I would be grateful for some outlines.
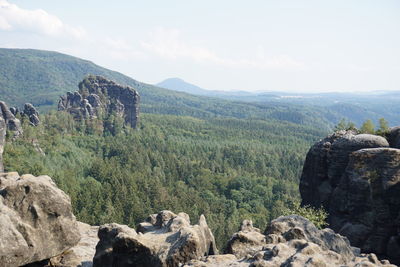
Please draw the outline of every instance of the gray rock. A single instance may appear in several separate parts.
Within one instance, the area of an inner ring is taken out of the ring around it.
[[[399,148],[400,150],[400,126],[395,127],[391,128],[388,135],[388,139],[391,147],[395,148]]]
[[[56,267],[56,266],[69,267],[93,267],[93,258],[95,254],[95,247],[99,240],[98,236],[97,236],[99,228],[98,226],[91,226],[82,222],[78,222],[78,230],[81,236],[81,238],[78,244],[70,249],[66,250],[62,254],[57,256],[50,259],[48,265]]]
[[[0,267],[20,266],[34,262],[45,260],[60,254],[71,247],[77,244],[80,238],[80,234],[76,230],[78,226],[75,218],[72,212],[70,198],[54,184],[50,177],[46,176],[41,176],[35,177],[31,175],[24,175],[20,176],[16,173],[2,173],[0,178]]]
[[[353,245],[360,247],[365,252],[373,252],[383,257],[387,256],[391,246],[396,245],[392,242],[390,246],[388,244],[389,240],[399,240],[400,224],[397,219],[400,209],[400,149],[388,148],[377,148],[373,149],[362,149],[352,153],[347,167],[340,183],[334,191],[332,195],[332,204],[329,211],[330,217],[329,221],[332,228],[342,234],[347,236]],[[393,258],[400,258],[400,249],[395,256],[391,253],[392,257],[391,260],[396,260]]]
[[[139,266],[177,266],[190,260],[199,258],[205,255],[212,255],[216,253],[215,241],[210,229],[208,227],[204,216],[201,216],[197,225],[190,225],[189,217],[186,213],[181,213],[177,215],[169,211],[162,211],[155,216],[151,215],[147,221],[138,225],[138,232],[126,226],[112,224],[101,226],[99,230],[99,237],[100,241],[96,247],[96,254],[94,258],[94,267],[111,266],[118,267]]]
[[[348,238],[353,246],[360,247],[363,252],[373,252],[382,258],[388,258],[395,263],[400,263],[400,249],[396,254],[392,248],[396,246],[395,241],[400,240],[400,224],[398,219],[400,207],[400,150],[388,147],[397,145],[400,127],[394,127],[390,132],[388,136],[389,143],[384,137],[365,134],[356,135],[350,132],[338,132],[315,144],[308,152],[300,182],[300,191],[302,198],[302,205],[310,205],[317,208],[322,206],[329,212],[328,221],[331,228]]]
[[[79,84],[79,92],[72,93],[70,92],[65,96],[61,96],[58,105],[58,110],[62,111],[66,111],[72,114],[77,119],[85,119],[97,116],[115,114],[120,117],[124,118],[126,124],[136,129],[139,117],[139,104],[140,98],[137,91],[130,87],[125,87],[117,84],[100,76],[96,76],[90,75],[81,82]]]
[[[23,133],[23,132],[20,121],[16,118],[5,103],[5,102],[0,101],[0,118],[1,116],[4,120],[6,124],[8,130],[12,132],[14,138],[17,137]]]
[[[333,134],[313,145],[310,149],[307,155],[300,181],[300,191],[302,198],[302,204],[317,207],[322,206],[329,210],[331,195],[334,189],[340,181],[348,162],[350,153],[365,148],[387,147],[390,145],[385,138],[378,136],[367,134],[356,135],[351,131],[341,131]]]
[[[30,103],[26,103],[24,106],[23,114],[28,117],[29,120],[32,125],[35,126],[39,125],[40,121],[39,118],[39,114],[35,107],[31,104]]]
[[[359,254],[357,250],[351,247],[347,239],[329,229],[319,230],[310,222],[301,216],[292,215],[290,216],[280,217],[272,221],[266,230],[265,235],[260,234],[256,229],[249,225],[242,227],[241,232],[246,232],[248,235],[255,234],[256,242],[249,242],[249,238],[238,239],[238,233],[233,236],[236,240],[236,250],[231,254],[220,255],[203,257],[203,258],[191,261],[184,266],[208,267],[227,266],[283,266],[350,266],[354,267],[365,266],[395,266],[386,261],[379,261],[375,254]],[[258,235],[264,236],[263,241]],[[238,243],[243,242],[241,246]]]

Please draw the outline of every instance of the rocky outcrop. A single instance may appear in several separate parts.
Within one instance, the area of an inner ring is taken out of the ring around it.
[[[331,228],[341,234],[347,236],[353,246],[360,247],[362,251],[368,253],[372,252],[383,258],[388,258],[395,263],[400,263],[400,149],[398,149],[400,129],[396,127],[390,131],[387,141],[384,137],[364,134],[357,135],[351,132],[338,132],[315,144],[308,152],[300,182],[300,190],[303,205],[310,205],[314,207],[323,207],[329,212],[328,221]]]
[[[7,129],[13,133],[14,137],[16,137],[22,134],[23,130],[22,129],[20,120],[16,118],[14,114],[12,113],[8,107],[5,102],[0,101],[0,117],[2,117],[5,122]]]
[[[137,91],[130,87],[122,86],[115,83],[100,76],[92,76],[92,75],[85,78],[79,85],[79,91],[73,93],[68,92],[66,96],[61,96],[58,105],[58,110],[62,111],[66,111],[72,114],[77,119],[83,119],[96,117],[106,115],[116,114],[118,116],[124,118],[125,123],[135,129],[138,122],[139,114],[139,102],[140,98]]]
[[[50,177],[46,176],[41,176],[35,177],[31,175],[24,175],[20,176],[16,173],[2,173],[0,179],[0,266],[4,267],[19,266],[47,259],[60,254],[71,247],[77,244],[80,238],[79,232],[76,230],[78,226],[75,218],[72,212],[70,198],[54,184]]]
[[[217,253],[214,237],[211,231],[208,227],[205,219],[202,214],[197,225],[190,225],[190,220],[188,215],[184,213],[175,214],[169,211],[161,211],[160,213],[151,215],[145,222],[139,224],[136,231],[124,225],[112,224],[104,225],[100,227],[98,235],[100,240],[96,247],[96,253],[93,262],[93,267],[112,266],[116,267],[141,266],[177,266],[190,260],[199,258],[205,255],[212,255]]]
[[[27,116],[30,122],[33,126],[35,126],[39,125],[40,121],[39,118],[39,114],[37,110],[32,104],[28,103],[27,102],[24,106],[23,115]]]
[[[232,239],[228,242],[228,250],[233,254],[218,255],[205,257],[200,260],[193,260],[184,266],[210,267],[213,266],[391,266],[388,261],[379,261],[374,254],[359,254],[358,249],[351,247],[348,240],[329,229],[319,230],[310,222],[301,216],[292,215],[290,216],[280,217],[272,221],[267,228],[264,235],[260,233],[258,229],[252,227],[248,222],[244,222],[240,232],[233,235]],[[244,228],[243,225],[247,225],[251,227]]]

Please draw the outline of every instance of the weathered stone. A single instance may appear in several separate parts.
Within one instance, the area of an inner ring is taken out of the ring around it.
[[[272,221],[266,230],[263,240],[259,239],[256,245],[247,238],[241,239],[236,239],[236,243],[243,242],[242,246],[236,245],[237,250],[232,254],[202,257],[204,258],[191,261],[184,266],[206,267],[229,266],[250,266],[254,267],[259,266],[321,266],[347,266],[351,267],[368,266],[395,266],[386,261],[379,261],[375,254],[359,254],[357,249],[352,248],[346,238],[336,234],[331,229],[318,230],[311,222],[300,216],[292,215],[290,216],[280,217]],[[246,224],[240,231],[250,233],[254,232],[259,234],[257,230],[254,230],[250,224]],[[267,240],[273,240],[278,241],[271,243]],[[274,238],[267,238],[272,235]],[[248,248],[253,246],[253,250]],[[239,236],[236,233],[234,237]]]
[[[245,256],[249,254],[253,254],[258,251],[262,249],[265,244],[265,235],[261,234],[259,229],[253,227],[251,220],[243,220],[240,231],[234,234],[228,242],[226,249],[226,253],[235,255],[240,258]]]
[[[342,234],[347,236],[354,245],[359,247],[365,252],[373,252],[381,256],[387,256],[388,246],[389,240],[399,238],[398,233],[400,229],[400,224],[396,219],[400,209],[400,149],[388,148],[377,148],[373,149],[362,149],[352,153],[347,167],[340,183],[334,191],[332,195],[332,204],[329,211],[330,217],[329,221],[332,228]],[[400,256],[400,251],[398,251],[397,258]]]
[[[62,111],[66,111],[72,114],[77,119],[81,119],[90,118],[95,116],[115,114],[120,117],[124,118],[126,124],[134,128],[136,128],[139,116],[139,103],[140,97],[136,90],[130,87],[125,87],[117,84],[100,76],[92,76],[92,75],[85,78],[79,85],[79,92],[71,93],[70,92],[60,98],[58,106],[58,110]]]
[[[1,116],[4,120],[9,131],[13,132],[13,137],[17,137],[23,133],[23,132],[20,121],[16,118],[5,103],[5,102],[0,101],[0,118]]]
[[[78,230],[81,236],[81,238],[78,244],[70,249],[66,250],[62,254],[52,258],[49,261],[48,266],[55,267],[92,267],[93,263],[93,258],[95,254],[95,247],[99,240],[98,236],[97,236],[99,228],[98,226],[91,226],[82,222],[78,222]]]
[[[19,266],[30,263],[44,260],[60,254],[69,248],[77,244],[80,238],[79,232],[76,230],[78,226],[75,218],[72,212],[70,198],[54,184],[50,177],[46,176],[41,176],[35,177],[31,175],[26,175],[20,176],[16,173],[2,173],[0,179],[0,266],[4,267]]]
[[[357,135],[344,131],[336,133],[315,144],[308,152],[300,182],[300,191],[302,198],[302,204],[317,207],[323,206],[328,212],[328,221],[331,228],[339,233],[348,237],[352,245],[360,247],[363,252],[375,252],[379,257],[388,258],[395,263],[400,263],[400,250],[395,253],[391,247],[396,246],[395,241],[400,239],[400,224],[398,219],[400,207],[400,149],[389,148],[389,144],[395,147],[399,139],[400,127],[391,128],[388,138],[389,142],[381,136],[363,134]]]
[[[39,125],[40,121],[39,118],[39,114],[35,107],[31,104],[30,103],[26,103],[24,106],[23,114],[28,117],[29,120],[32,125],[35,126]]]
[[[215,241],[210,229],[208,227],[204,216],[201,216],[197,225],[190,225],[188,214],[182,213],[177,215],[169,211],[162,211],[155,216],[151,215],[147,221],[138,225],[138,232],[128,227],[115,224],[101,226],[99,230],[99,237],[100,241],[96,247],[96,254],[94,258],[94,267],[109,266],[119,267],[138,266],[177,266],[192,259],[197,259],[205,255],[212,255],[216,253]]]
[[[303,205],[310,205],[316,207],[322,206],[329,210],[331,195],[334,189],[338,184],[343,173],[347,165],[350,153],[365,148],[388,147],[388,142],[383,137],[367,134],[354,135],[353,131],[341,131],[333,134],[313,145],[308,152],[300,181],[300,190]]]

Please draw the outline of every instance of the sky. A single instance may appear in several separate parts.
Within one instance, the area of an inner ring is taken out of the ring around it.
[[[154,84],[171,77],[178,77],[206,89],[219,90],[310,92],[400,90],[400,0],[221,0],[150,0],[146,1],[130,0],[103,1],[99,0],[70,1],[52,0],[0,0],[0,48],[30,48],[57,51],[89,60],[104,67],[118,71],[140,81]]]

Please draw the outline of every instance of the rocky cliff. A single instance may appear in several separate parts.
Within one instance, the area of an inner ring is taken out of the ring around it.
[[[362,251],[368,253],[373,252],[383,258],[389,258],[392,262],[400,263],[400,145],[400,127],[392,128],[386,138],[380,136],[365,134],[359,134],[349,131],[340,131],[329,136],[313,145],[307,155],[300,182],[300,191],[303,205],[309,205],[315,207],[324,207],[329,213],[328,220],[330,227],[337,232],[348,237],[352,245],[360,247]]]
[[[135,129],[139,118],[139,104],[140,98],[137,91],[130,87],[122,86],[115,83],[100,76],[89,76],[79,83],[79,91],[73,92],[68,92],[67,95],[61,97],[58,104],[58,110],[62,111],[66,111],[72,114],[77,119],[82,119],[105,116],[115,114],[120,117],[124,118],[125,123]]]

